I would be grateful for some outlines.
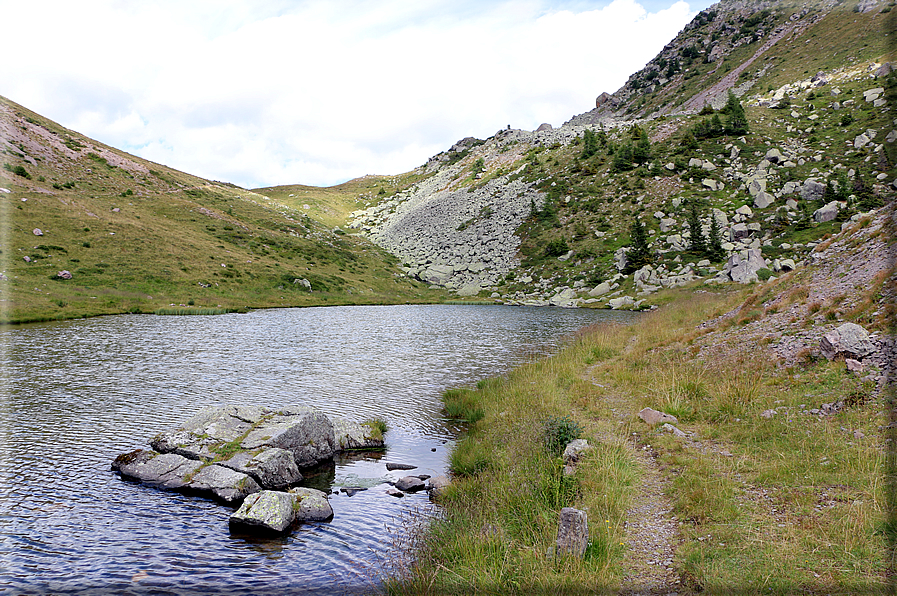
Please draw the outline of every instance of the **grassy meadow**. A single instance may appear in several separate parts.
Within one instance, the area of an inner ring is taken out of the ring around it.
[[[405,568],[387,583],[391,594],[514,593],[576,594],[619,589],[628,551],[624,524],[644,470],[632,451],[647,450],[654,455],[667,484],[665,493],[679,521],[680,543],[674,563],[686,591],[710,593],[852,593],[884,590],[886,522],[885,452],[881,438],[882,408],[869,386],[845,371],[844,363],[810,359],[792,368],[778,368],[762,350],[737,360],[715,359],[712,348],[697,356],[702,340],[711,337],[695,327],[742,304],[751,289],[686,294],[631,325],[601,325],[584,331],[556,356],[528,363],[504,377],[481,381],[476,388],[450,390],[444,395],[448,416],[468,420],[469,430],[450,456],[454,482],[438,499],[445,511],[418,540],[418,550],[408,556]],[[591,543],[583,560],[552,556],[560,509],[566,505],[588,510]],[[567,416],[593,446],[570,477],[563,475],[563,460],[546,446],[546,422]],[[682,439],[643,423],[635,414],[647,406],[678,416],[677,427],[690,435]],[[834,416],[816,416],[799,412],[850,395],[850,406]],[[760,413],[774,407],[779,413],[769,420]]]
[[[168,314],[179,309],[203,309],[202,313],[244,311],[250,308],[347,304],[370,304],[441,301],[446,295],[403,276],[396,258],[360,237],[338,228],[347,213],[377,200],[401,178],[370,176],[316,191],[318,200],[302,197],[293,202],[289,195],[302,194],[297,187],[254,191],[189,175],[139,158],[87,138],[1,97],[2,117],[11,123],[10,147],[0,157],[0,187],[10,192],[0,192],[0,323],[19,323],[131,312]],[[57,275],[64,270],[71,274],[70,280]]]

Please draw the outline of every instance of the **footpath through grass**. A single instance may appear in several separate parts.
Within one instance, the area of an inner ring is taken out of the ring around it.
[[[734,362],[695,357],[698,342],[711,338],[695,326],[730,310],[745,298],[741,292],[692,294],[629,326],[603,325],[585,331],[557,356],[523,365],[505,377],[480,382],[476,389],[454,389],[445,394],[447,414],[469,420],[469,432],[450,455],[454,483],[440,496],[441,513],[421,539],[403,571],[386,583],[394,594],[493,593],[541,593],[576,594],[617,590],[628,550],[623,536],[627,509],[639,488],[640,469],[631,447],[654,449],[670,488],[667,495],[679,520],[681,543],[674,561],[685,591],[763,593],[883,591],[886,566],[884,454],[881,404],[872,396],[872,388],[844,370],[844,362],[813,361],[793,369],[779,369],[759,347],[754,358]],[[560,508],[567,506],[588,510],[591,543],[583,560],[552,556]],[[546,442],[562,417],[569,417],[594,447],[571,476],[564,476],[562,458]],[[690,437],[679,438],[643,423],[635,414],[645,405],[674,414]],[[802,409],[850,396],[849,407],[830,417],[801,414]],[[768,420],[759,414],[774,407],[780,414]]]

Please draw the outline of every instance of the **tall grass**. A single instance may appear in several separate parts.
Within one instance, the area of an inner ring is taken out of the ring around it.
[[[168,308],[160,308],[153,311],[156,315],[174,316],[187,315],[215,315],[226,314],[234,312],[247,312],[247,309],[233,309],[225,308],[203,307],[172,307]]]
[[[876,401],[864,398],[835,416],[821,417],[800,412],[849,395],[869,395],[869,387],[843,371],[844,363],[814,362],[793,370],[776,367],[762,351],[730,361],[696,349],[706,332],[697,325],[728,312],[745,302],[745,292],[687,295],[630,325],[602,325],[587,330],[558,355],[526,364],[502,379],[492,379],[471,388],[446,393],[446,405],[456,401],[463,420],[476,419],[450,456],[454,482],[438,499],[443,513],[420,537],[413,563],[385,582],[393,594],[439,594],[456,592],[577,594],[618,588],[626,554],[624,526],[627,508],[638,488],[639,468],[627,443],[634,436],[650,444],[669,483],[668,494],[680,523],[681,540],[674,562],[688,590],[724,593],[736,590],[759,593],[876,591],[884,586],[886,486],[881,479],[886,458],[876,439],[881,417]],[[545,449],[543,427],[550,418],[570,417],[593,446],[571,476],[563,475],[561,460]],[[555,558],[549,554],[556,536],[559,509],[565,505],[588,509],[591,542],[584,559]],[[634,414],[646,405],[677,415],[679,427],[693,434],[686,440],[644,425]],[[776,408],[778,413],[771,419],[759,417],[763,410]],[[856,429],[868,438],[855,438]]]

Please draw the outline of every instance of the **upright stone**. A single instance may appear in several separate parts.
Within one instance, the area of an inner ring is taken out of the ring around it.
[[[588,543],[589,536],[586,512],[574,508],[566,507],[561,510],[560,515],[558,534],[556,544],[558,554],[569,554],[580,558],[584,556]]]

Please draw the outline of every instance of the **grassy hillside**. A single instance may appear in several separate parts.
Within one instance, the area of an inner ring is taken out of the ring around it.
[[[394,258],[363,239],[333,229],[342,222],[342,212],[361,183],[348,183],[344,188],[315,190],[324,197],[310,212],[302,206],[223,183],[208,181],[143,160],[84,137],[5,99],[0,99],[0,163],[0,187],[11,192],[0,192],[0,213],[3,235],[0,239],[0,322],[22,322],[187,307],[240,310],[248,308],[326,304],[360,304],[438,300],[440,295],[403,276]],[[61,271],[70,272],[71,280],[58,276]]]
[[[716,288],[705,292],[672,289],[669,303],[632,325],[603,325],[582,331],[558,356],[525,365],[505,377],[481,381],[476,388],[450,390],[444,395],[446,415],[467,421],[470,429],[450,455],[453,483],[437,497],[444,510],[426,534],[419,534],[388,585],[394,594],[491,593],[579,594],[585,592],[755,594],[884,592],[892,562],[893,487],[889,485],[886,440],[893,440],[893,430],[883,424],[882,405],[895,396],[885,353],[865,360],[863,372],[850,372],[843,359],[827,360],[818,352],[821,335],[846,321],[858,321],[880,333],[893,333],[893,303],[897,290],[893,261],[893,210],[884,210],[875,219],[865,218],[814,252],[815,265],[757,286]],[[561,507],[574,507],[588,512],[589,544],[583,558],[553,555]],[[592,446],[568,474],[557,443],[584,437]],[[637,413],[647,406],[675,416],[674,425],[645,423]],[[850,267],[863,261],[873,267]]]

